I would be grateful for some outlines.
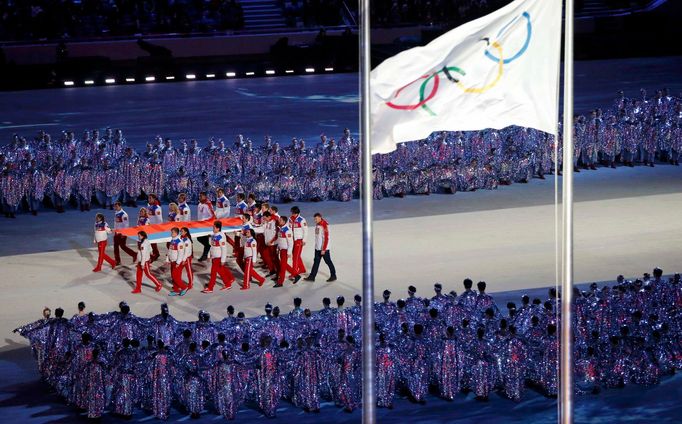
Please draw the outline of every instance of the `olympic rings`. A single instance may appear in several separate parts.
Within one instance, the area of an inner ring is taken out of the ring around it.
[[[520,15],[527,20],[526,31],[526,38],[522,47],[511,57],[506,59],[504,58],[502,46],[499,41],[494,41],[489,47],[484,50],[484,55],[488,58],[497,63],[497,74],[493,81],[481,87],[465,87],[461,81],[451,76],[449,72],[456,72],[464,77],[467,73],[461,68],[454,66],[445,66],[440,70],[422,76],[405,85],[396,91],[392,99],[396,99],[404,89],[421,80],[423,80],[419,88],[419,101],[414,104],[408,104],[402,105],[389,101],[385,103],[389,107],[399,110],[414,110],[420,107],[433,116],[437,116],[429,107],[427,103],[435,97],[439,89],[440,83],[440,78],[439,74],[443,73],[460,89],[465,93],[472,94],[480,94],[486,92],[496,86],[501,79],[504,73],[504,65],[512,62],[524,54],[528,49],[532,35],[532,26],[530,14],[525,11]],[[496,37],[498,39],[505,34],[508,29],[520,18],[517,16],[500,29]],[[427,96],[426,94],[427,85],[433,78],[433,84]],[[489,51],[490,47],[497,51],[497,57]],[[489,43],[489,38],[482,38],[481,41],[485,41]]]
[[[523,12],[522,15],[527,21],[526,29],[527,27],[527,36],[525,41],[522,47],[516,54],[509,58],[504,60],[504,64],[508,64],[519,58],[522,54],[523,55],[529,46],[532,35],[532,25],[529,12]],[[501,36],[517,19],[517,17],[507,24],[498,32],[497,37],[498,41]],[[493,54],[486,50],[485,55],[490,59],[495,62],[499,62],[499,59],[493,55]]]

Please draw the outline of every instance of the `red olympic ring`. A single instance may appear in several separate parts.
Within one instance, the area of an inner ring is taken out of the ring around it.
[[[434,83],[431,91],[427,97],[415,104],[411,105],[398,105],[391,102],[386,102],[386,105],[392,108],[400,110],[414,110],[424,105],[432,99],[434,98],[438,90],[439,84],[439,78],[438,73],[428,75],[424,75],[417,79],[409,83],[402,87],[395,93],[394,98],[397,98],[401,92],[403,90],[409,86],[420,80],[424,79],[428,79],[434,76]]]

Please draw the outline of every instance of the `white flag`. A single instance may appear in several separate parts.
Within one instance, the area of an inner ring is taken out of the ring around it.
[[[555,134],[558,118],[558,86],[562,17],[562,0],[516,0],[506,6],[488,15],[460,26],[437,38],[426,46],[413,48],[388,59],[372,71],[370,76],[373,153],[386,153],[396,149],[396,143],[427,138],[433,131],[470,131],[491,128],[499,129],[512,125],[528,127]]]

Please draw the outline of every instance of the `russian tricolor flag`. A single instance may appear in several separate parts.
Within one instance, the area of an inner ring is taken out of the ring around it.
[[[148,236],[148,240],[152,243],[164,243],[171,240],[170,230],[175,227],[179,228],[186,227],[189,229],[190,233],[193,238],[212,234],[213,230],[213,223],[219,220],[222,224],[222,232],[232,232],[241,230],[243,224],[241,218],[236,217],[232,218],[215,219],[202,221],[176,222],[171,222],[132,227],[124,229],[115,230],[115,232],[131,238],[137,241],[137,233],[144,230]]]

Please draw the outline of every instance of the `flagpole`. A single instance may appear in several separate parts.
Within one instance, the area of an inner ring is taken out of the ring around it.
[[[370,108],[370,89],[369,84],[371,67],[370,18],[370,0],[360,0],[360,53],[361,121],[361,194],[363,245],[363,291],[362,314],[362,424],[374,424],[376,420],[376,400],[374,384],[375,378],[374,327],[373,303],[374,299],[373,262],[373,232],[372,228],[373,208],[373,181],[371,147]]]
[[[560,424],[573,424],[573,339],[572,322],[573,268],[573,166],[574,144],[573,134],[574,94],[573,54],[574,44],[574,0],[565,0],[564,76],[564,103],[563,140],[564,144],[563,159],[563,196],[562,200],[563,216],[563,271],[561,313],[560,396]]]

